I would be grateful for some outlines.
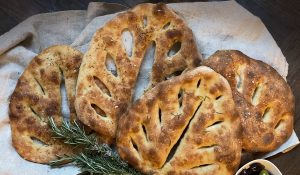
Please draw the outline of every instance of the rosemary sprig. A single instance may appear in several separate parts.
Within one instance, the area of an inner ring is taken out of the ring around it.
[[[72,164],[80,168],[84,172],[89,172],[90,174],[113,175],[121,174],[125,175],[142,175],[134,169],[129,166],[126,162],[122,161],[117,152],[111,148],[106,144],[100,144],[97,138],[94,134],[87,135],[83,128],[78,125],[75,120],[74,124],[64,120],[62,124],[59,128],[54,122],[53,118],[49,118],[49,123],[51,127],[54,134],[54,138],[61,139],[67,144],[84,147],[83,151],[76,155],[67,155],[60,157],[56,160],[50,162],[50,166],[55,167],[59,167],[67,162]]]

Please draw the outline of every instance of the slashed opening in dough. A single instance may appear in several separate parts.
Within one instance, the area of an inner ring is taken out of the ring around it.
[[[284,119],[280,119],[275,126],[275,130],[279,131],[283,129],[285,125]]]
[[[216,97],[215,100],[219,100],[222,96],[223,95],[220,95]]]
[[[178,76],[182,74],[183,71],[184,73],[184,70],[179,70],[177,71],[176,71],[165,77],[165,80],[168,80],[176,76]]]
[[[44,122],[43,118],[34,110],[32,106],[29,106],[29,108],[36,118],[37,117],[40,121]]]
[[[107,116],[105,112],[98,106],[95,104],[91,104],[91,106],[95,111],[96,113],[102,117],[106,118]]]
[[[197,83],[197,88],[199,88],[201,83],[201,79],[199,79]]]
[[[133,147],[136,151],[137,152],[139,152],[138,146],[135,142],[133,138],[131,138],[131,141],[130,141]]]
[[[167,54],[169,58],[170,57],[171,57],[178,53],[181,48],[181,43],[182,42],[178,41],[174,43],[169,50]]]
[[[242,93],[243,91],[245,76],[244,78],[245,74],[244,76],[245,72],[244,74],[245,68],[246,66],[245,65],[241,65],[238,69],[236,75],[235,80],[236,78],[236,87],[238,92]]]
[[[198,148],[200,149],[212,149],[217,146],[219,145],[216,144],[211,144],[209,145],[205,145]]]
[[[171,22],[167,22],[163,27],[164,30],[167,30],[170,26]]]
[[[110,55],[112,54],[107,53],[105,62],[106,68],[110,73],[116,77],[118,76],[118,72],[115,61],[114,60],[112,56]]]
[[[35,78],[34,79],[39,87],[41,91],[43,94],[44,95],[45,95],[45,91],[43,87],[39,81]]]
[[[160,106],[158,109],[158,115],[160,124],[162,127],[162,112]]]
[[[148,24],[148,20],[147,16],[143,16],[143,27],[146,28]]]
[[[111,94],[109,90],[106,86],[98,77],[94,76],[93,77],[94,81],[97,86],[102,92],[110,97],[111,97]]]
[[[148,141],[148,136],[146,128],[144,124],[142,124],[142,126],[143,132],[147,141]]]
[[[221,126],[221,124],[225,121],[221,120],[217,120],[215,121],[211,124],[209,124],[206,128],[207,131],[214,130],[219,127]]]
[[[150,81],[151,83],[151,74],[155,56],[156,46],[156,44],[153,40],[149,45],[149,46],[145,54],[141,64],[135,86],[134,91],[134,96],[133,100],[135,101],[141,97],[147,89],[151,86]]]
[[[178,95],[178,100],[179,108],[182,108],[182,104],[183,100],[184,91],[180,88]]]
[[[133,53],[134,43],[133,34],[128,30],[130,29],[124,29],[121,36],[123,46],[129,58],[131,57]]]
[[[270,123],[268,122],[272,121],[271,114],[270,116],[271,112],[271,108],[269,107],[267,107],[264,111],[263,115],[262,116],[262,121],[265,123]]]
[[[61,103],[61,114],[64,120],[69,121],[70,119],[70,115],[69,102],[68,100],[66,87],[65,83],[65,79],[63,71],[61,68],[59,68],[61,75],[60,89]]]
[[[42,146],[50,146],[44,142],[36,137],[32,136],[30,136],[30,139],[36,144]]]
[[[252,103],[253,105],[257,105],[259,102],[259,101],[263,87],[262,84],[259,84],[255,89],[252,96]]]
[[[213,170],[219,168],[219,165],[215,164],[202,164],[204,165],[197,166],[192,168],[192,170],[197,171],[197,172],[203,174],[201,173],[209,172],[213,172]]]
[[[202,105],[203,101],[202,100],[194,112],[192,116],[189,121],[189,122],[182,133],[180,137],[177,141],[176,143],[171,149],[167,157],[167,159],[165,163],[166,164],[171,161],[175,154],[182,140],[183,141],[184,139],[186,134],[190,127],[191,122],[192,122],[196,115],[200,115],[198,113],[200,112],[200,108]]]
[[[188,129],[187,128],[189,127],[186,127],[182,133],[182,134],[175,144],[173,146],[170,151],[168,155],[165,163],[163,164],[165,165],[171,161],[175,154],[180,144],[180,143],[182,140],[184,136]],[[163,165],[162,167],[164,167]]]

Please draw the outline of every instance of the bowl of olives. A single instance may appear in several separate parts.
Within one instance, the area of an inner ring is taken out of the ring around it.
[[[256,159],[258,160],[254,160],[246,164],[239,169],[235,175],[282,175],[282,174],[276,166],[271,162],[264,159]]]

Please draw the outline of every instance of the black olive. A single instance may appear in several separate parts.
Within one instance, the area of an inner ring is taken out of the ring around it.
[[[241,175],[249,175],[248,171],[246,170],[248,169],[244,169],[238,174]]]
[[[252,164],[251,164],[249,169],[248,169],[250,174],[253,175],[259,175],[260,172],[265,168],[262,164],[258,163],[254,163]]]

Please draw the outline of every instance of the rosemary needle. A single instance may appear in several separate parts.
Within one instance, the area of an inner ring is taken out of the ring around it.
[[[87,172],[94,175],[98,174],[105,175],[120,175],[118,174],[127,175],[142,175],[140,173],[128,165],[126,162],[122,161],[117,152],[111,148],[106,144],[100,144],[97,138],[94,134],[87,135],[83,128],[82,126],[81,128],[75,120],[73,124],[68,121],[63,121],[59,127],[55,124],[54,120],[50,116],[49,120],[49,124],[51,128],[54,135],[53,138],[61,139],[67,144],[76,146],[80,146],[85,147],[81,153],[73,155],[67,155],[60,157],[53,161],[51,161],[49,165],[52,167],[60,167],[66,163],[72,164],[80,168],[82,172]]]

